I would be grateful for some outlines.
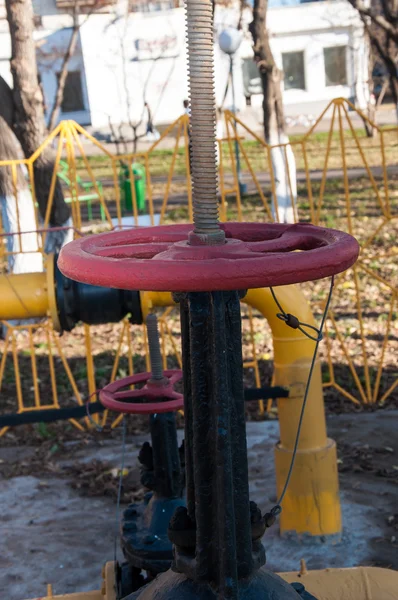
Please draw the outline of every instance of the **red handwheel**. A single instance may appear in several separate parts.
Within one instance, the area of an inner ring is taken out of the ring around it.
[[[143,373],[123,378],[105,386],[100,392],[100,401],[107,409],[118,412],[133,414],[156,414],[177,411],[183,409],[184,403],[183,395],[174,390],[174,385],[182,379],[182,370],[165,370],[163,380],[154,380],[151,373]],[[126,387],[140,383],[146,383],[143,387],[139,389],[120,391]],[[144,399],[146,402],[133,402],[136,398]]]
[[[99,234],[75,240],[61,250],[58,265],[62,273],[75,280],[88,284],[132,290],[181,292],[234,290],[283,285],[319,279],[344,271],[355,263],[360,249],[357,242],[351,235],[333,229],[317,227],[309,224],[228,223],[219,225],[225,232],[226,240],[224,244],[215,246],[191,246],[186,239],[192,228],[191,224],[160,226]]]

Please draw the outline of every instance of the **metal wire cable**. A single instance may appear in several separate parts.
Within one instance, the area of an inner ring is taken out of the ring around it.
[[[291,478],[294,466],[298,448],[302,426],[304,416],[312,377],[318,351],[319,344],[322,339],[322,332],[327,316],[332,296],[332,293],[334,285],[334,276],[332,276],[327,301],[320,325],[319,330],[312,326],[310,326],[318,332],[318,337],[314,338],[304,332],[305,335],[316,342],[306,386],[301,410],[299,420],[292,458],[289,469],[283,489],[277,502],[270,512],[271,515],[275,517],[281,513],[282,509],[281,505],[286,494]],[[274,299],[279,309],[285,314],[272,289],[270,288]]]
[[[322,331],[316,327],[310,324],[299,321],[299,319],[290,313],[286,313],[278,300],[272,287],[269,287],[274,300],[278,307],[281,312],[277,313],[277,317],[281,320],[285,322],[288,326],[292,328],[297,329],[304,335],[308,338],[316,342],[322,341]],[[317,334],[316,338],[304,330],[304,327],[314,330]]]

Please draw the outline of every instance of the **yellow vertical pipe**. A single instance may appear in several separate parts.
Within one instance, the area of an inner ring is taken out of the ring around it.
[[[336,446],[335,442],[327,437],[320,363],[319,358],[315,366],[305,412],[294,470],[284,501],[280,521],[281,534],[295,534],[299,536],[339,538],[342,529],[338,479]],[[277,491],[279,496],[285,483],[292,457],[299,419],[315,343],[300,332],[290,328],[276,316],[279,311],[269,290],[269,288],[249,290],[243,301],[260,312],[267,320],[272,331],[274,352],[274,385],[286,386],[289,390],[289,397],[278,400],[280,439],[275,448],[275,462]],[[275,289],[277,297],[285,311],[295,315],[302,321],[315,326],[314,318],[302,292],[296,286],[282,286]],[[155,306],[168,306],[174,303],[171,293],[141,292],[141,305],[143,317]]]
[[[284,501],[280,521],[281,534],[295,533],[299,536],[325,537],[332,536],[338,539],[342,528],[338,480],[336,444],[332,439],[327,438],[320,363],[319,358],[316,363],[309,391],[294,470]],[[293,453],[299,419],[315,343],[296,330],[290,328],[276,316],[278,310],[271,296],[269,289],[249,290],[244,301],[261,312],[267,319],[272,331],[274,350],[274,384],[289,387],[289,398],[278,399],[278,407],[280,431],[280,440],[275,449],[275,459],[277,494],[281,493],[287,477]],[[278,300],[286,311],[295,314],[301,321],[315,325],[311,311],[301,291],[294,286],[283,286],[276,289]]]

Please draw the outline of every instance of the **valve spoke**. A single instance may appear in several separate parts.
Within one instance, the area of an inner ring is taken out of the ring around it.
[[[182,372],[178,372],[174,374],[169,378],[170,385],[172,386],[176,383],[182,379]]]
[[[251,242],[247,242],[246,245],[253,251],[259,253],[264,253],[283,252],[285,253],[297,250],[311,250],[325,245],[325,242],[314,237],[304,234],[286,234],[277,239]]]
[[[101,248],[97,248],[95,252],[96,256],[119,259],[125,258],[138,259],[152,259],[157,255],[169,249],[171,245],[171,242],[154,242],[152,243],[129,244],[105,246]]]
[[[132,398],[145,398],[146,396],[146,390],[144,389],[136,389],[132,390],[128,390],[117,392],[113,394],[113,397],[118,400],[126,400]]]

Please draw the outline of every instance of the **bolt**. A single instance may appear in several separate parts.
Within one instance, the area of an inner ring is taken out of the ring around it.
[[[304,575],[308,574],[308,572],[305,559],[303,557],[300,561],[300,576],[304,576]]]
[[[264,535],[266,527],[265,523],[260,510],[255,502],[250,501],[250,515],[252,540],[258,540]]]
[[[151,365],[152,379],[157,380],[163,380],[163,369],[161,352],[160,347],[159,335],[157,318],[155,314],[148,314],[146,321],[150,359]]]
[[[225,239],[224,231],[220,229],[218,216],[216,153],[216,112],[214,78],[214,61],[213,48],[214,44],[212,0],[186,0],[186,21],[188,48],[191,146],[192,156],[192,177],[194,230],[189,234],[189,244],[194,245],[215,245],[224,243]]]

